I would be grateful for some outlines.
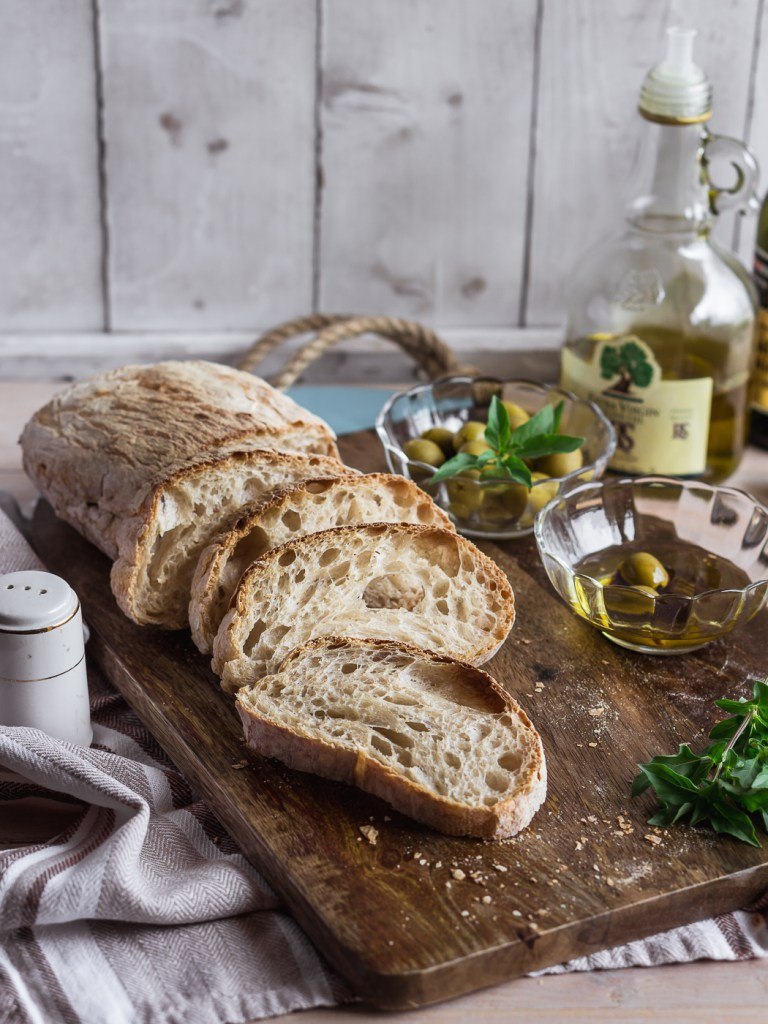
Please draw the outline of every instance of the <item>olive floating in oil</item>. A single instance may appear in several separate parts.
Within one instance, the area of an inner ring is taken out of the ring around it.
[[[726,618],[729,605],[735,598],[731,591],[739,591],[751,583],[748,574],[726,558],[688,542],[670,538],[627,545],[616,545],[587,556],[575,565],[576,581],[571,606],[582,617],[602,623],[605,632],[617,641],[639,649],[669,651],[692,649],[702,641],[698,614],[692,614],[691,598],[707,594],[706,619]],[[579,580],[583,575],[602,584],[599,594]]]

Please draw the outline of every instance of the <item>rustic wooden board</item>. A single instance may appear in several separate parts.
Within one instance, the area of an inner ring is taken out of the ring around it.
[[[500,844],[443,837],[405,819],[364,794],[257,759],[248,768],[237,767],[245,756],[235,712],[185,632],[172,634],[136,627],[120,614],[108,588],[108,561],[54,517],[48,505],[40,504],[33,523],[34,543],[50,568],[68,578],[80,595],[92,633],[89,651],[235,837],[245,853],[275,887],[318,947],[370,1003],[387,1008],[413,1007],[457,995],[569,958],[746,904],[768,886],[768,847],[758,850],[706,832],[675,828],[655,847],[646,840],[649,799],[628,799],[636,761],[675,747],[680,739],[700,741],[711,723],[713,698],[747,691],[744,681],[751,672],[765,671],[766,611],[730,639],[685,657],[655,658],[620,650],[574,617],[552,592],[529,540],[487,549],[507,572],[517,595],[518,620],[511,636],[489,668],[520,700],[543,734],[550,779],[548,800],[526,833]],[[367,432],[343,438],[342,451],[348,463],[370,470],[381,468],[377,441]],[[372,821],[380,834],[372,847],[358,829]],[[618,815],[631,822],[632,834],[620,833]],[[451,877],[456,866],[466,872],[463,881]]]

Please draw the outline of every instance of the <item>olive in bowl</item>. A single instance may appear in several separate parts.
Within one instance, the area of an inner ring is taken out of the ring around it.
[[[597,406],[557,387],[530,381],[458,376],[416,386],[390,398],[377,419],[376,429],[384,448],[390,470],[414,479],[451,517],[458,530],[468,536],[504,539],[530,534],[536,516],[547,503],[565,490],[587,479],[597,479],[603,474],[615,447],[615,431]],[[548,406],[550,413],[562,405],[558,418],[558,432],[583,438],[583,445],[575,452],[558,452],[521,459],[528,480],[509,475],[509,468],[499,465],[497,444],[491,445],[488,438],[489,413],[494,395],[505,408],[511,434],[522,427],[525,433],[534,434],[529,422]],[[439,463],[433,450],[430,462],[417,458],[414,441],[431,441],[440,448],[444,461]],[[444,480],[445,466],[460,455],[468,462]],[[572,468],[545,462],[555,455],[569,455]]]

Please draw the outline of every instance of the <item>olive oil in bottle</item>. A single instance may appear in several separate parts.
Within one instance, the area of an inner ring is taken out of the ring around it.
[[[618,444],[610,469],[627,474],[652,474],[720,480],[731,474],[741,460],[747,426],[747,391],[754,335],[755,297],[751,280],[734,255],[714,243],[709,234],[717,213],[729,205],[749,205],[754,192],[757,163],[742,143],[709,134],[704,126],[711,115],[712,86],[691,58],[694,33],[669,29],[667,58],[649,73],[642,87],[639,110],[645,121],[643,144],[636,169],[635,197],[628,208],[625,233],[602,244],[582,259],[569,288],[567,340],[562,354],[561,384],[600,405],[617,430]],[[723,157],[739,171],[738,187],[718,189],[710,179],[709,168],[714,157]]]
[[[760,213],[757,233],[754,268],[760,306],[758,313],[757,344],[756,357],[751,386],[751,424],[750,439],[756,444],[768,450],[768,194],[766,194]]]

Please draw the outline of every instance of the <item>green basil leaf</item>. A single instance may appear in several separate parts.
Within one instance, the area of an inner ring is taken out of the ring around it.
[[[733,736],[741,723],[743,717],[732,717],[723,720],[715,725],[709,733],[709,738],[716,739],[728,739]]]
[[[527,421],[516,428],[511,434],[510,445],[516,449],[523,444],[540,434],[554,434],[554,408],[550,405],[545,405]]]
[[[429,478],[428,483],[433,484],[453,476],[469,468],[476,468],[478,457],[465,452],[458,454],[441,465],[434,475]]]
[[[559,433],[565,403],[562,399],[555,407],[554,409],[552,433]]]
[[[521,458],[535,458],[558,453],[568,453],[578,449],[584,444],[584,438],[558,434],[542,434],[530,439],[514,449]]]
[[[514,453],[509,453],[503,457],[503,463],[510,472],[511,477],[525,486],[530,489],[532,484],[532,480],[529,467]]]
[[[503,451],[509,446],[511,431],[509,417],[507,410],[497,395],[492,395],[485,432],[485,439],[490,446],[498,452]]]
[[[754,825],[748,814],[729,804],[721,798],[715,798],[710,805],[709,818],[716,832],[730,835],[755,847],[761,847],[755,832]]]
[[[661,800],[667,803],[679,804],[681,800],[690,799],[690,793],[698,793],[698,788],[690,779],[662,763],[651,762],[640,767]]]

